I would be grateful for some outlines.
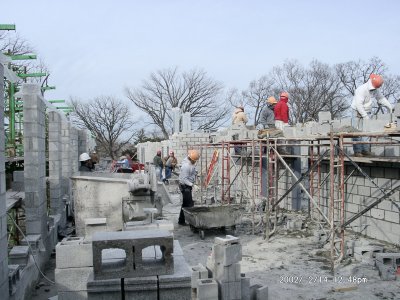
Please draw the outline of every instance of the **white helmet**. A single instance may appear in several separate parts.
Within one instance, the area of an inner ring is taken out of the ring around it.
[[[79,160],[80,162],[89,160],[91,159],[89,155],[87,154],[89,153],[83,153],[79,156]]]

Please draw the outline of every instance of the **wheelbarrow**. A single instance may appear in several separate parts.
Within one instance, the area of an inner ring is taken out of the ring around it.
[[[225,230],[229,228],[231,229],[231,233],[234,235],[236,231],[236,225],[240,223],[240,219],[241,215],[239,205],[222,205],[216,206],[210,205],[212,206],[203,206],[187,207],[183,208],[185,219],[193,232],[198,231],[201,239],[205,239],[205,230],[210,229],[221,229]]]

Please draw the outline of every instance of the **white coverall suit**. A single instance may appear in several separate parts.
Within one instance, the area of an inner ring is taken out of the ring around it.
[[[387,99],[383,96],[379,90],[374,88],[370,78],[367,82],[357,88],[355,92],[351,106],[352,110],[352,126],[357,129],[363,131],[364,120],[370,118],[372,107],[372,102],[371,97],[375,98],[379,104],[387,107],[391,113],[392,109],[392,106]],[[370,152],[370,145],[366,144],[354,144],[353,147],[354,153]],[[353,141],[359,141],[366,142],[371,139],[368,137],[359,137],[357,138],[353,138]]]

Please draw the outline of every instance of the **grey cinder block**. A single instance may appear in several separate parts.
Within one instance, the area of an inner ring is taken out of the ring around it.
[[[197,283],[198,288],[197,289],[197,299],[199,300],[218,299],[218,284],[215,280],[211,279],[199,279]]]
[[[29,259],[29,255],[30,251],[28,246],[14,246],[11,250],[9,254],[9,263],[11,264],[24,266],[27,265]]]
[[[69,268],[92,267],[93,265],[93,261],[92,244],[89,242],[82,239],[78,244],[74,241],[70,242],[66,241],[59,242],[56,246],[56,267],[59,269]]]
[[[158,283],[157,276],[151,276],[147,277],[125,278],[124,283],[125,298],[123,298],[127,300],[133,299],[131,300],[138,300],[157,299],[158,291]]]
[[[92,240],[94,275],[95,280],[102,279],[127,278],[138,277],[145,277],[155,275],[174,274],[174,268],[172,253],[173,249],[173,237],[171,233],[167,231],[158,230],[152,231],[145,230],[143,231],[102,232],[94,233]],[[111,249],[120,249],[124,251],[126,256],[123,261],[119,260],[116,264],[108,263],[107,264],[102,261],[102,250]],[[159,246],[162,251],[163,257],[159,259],[154,259],[151,261],[143,259],[142,254],[143,249],[154,246]]]
[[[241,277],[241,300],[250,300],[250,278],[246,277]]]
[[[191,287],[193,288],[197,288],[198,280],[203,279],[207,279],[208,277],[208,271],[203,265],[199,263],[197,266],[192,266],[191,268],[192,272],[191,279]]]
[[[242,249],[241,244],[235,244],[225,245],[215,244],[213,247],[213,253],[215,261],[217,264],[221,264],[224,266],[228,266],[235,263],[240,262],[242,258]]]
[[[55,281],[57,285],[59,291],[82,291],[87,289],[87,283],[90,275],[93,271],[93,267],[85,267],[81,268],[75,268],[61,269],[55,268]]]

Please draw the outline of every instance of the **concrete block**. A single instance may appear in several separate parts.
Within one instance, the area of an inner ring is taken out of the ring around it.
[[[80,243],[70,242],[61,242],[56,245],[56,267],[59,269],[70,268],[93,267],[93,263],[92,244],[88,241],[83,241],[83,238]]]
[[[400,213],[397,211],[390,211],[386,210],[385,212],[384,210],[384,219],[387,221],[399,224],[400,222]]]
[[[372,217],[377,219],[381,219],[381,220],[385,218],[385,211],[380,209],[374,208],[373,207],[370,211]]]
[[[58,291],[82,291],[87,289],[87,283],[90,275],[93,271],[93,267],[85,267],[81,268],[77,268],[61,269],[55,268],[55,281],[57,285]]]
[[[29,259],[29,255],[30,251],[28,246],[14,246],[11,250],[8,257],[10,265],[11,264],[25,266],[27,265]]]
[[[14,295],[17,289],[17,284],[20,279],[20,266],[18,265],[8,265],[8,272],[9,290],[9,294],[10,296]]]
[[[191,269],[192,273],[191,278],[191,287],[193,288],[197,288],[198,280],[204,279],[208,279],[208,270],[201,264],[196,265],[198,266],[192,266]]]
[[[144,277],[128,278],[124,279],[124,290],[125,294],[124,299],[129,300],[141,300],[154,299],[158,299],[158,281],[157,276],[150,276],[148,277]]]
[[[116,279],[100,280],[95,280],[92,273],[89,277],[87,285],[88,300],[103,300],[118,299],[122,299],[121,278]]]
[[[241,300],[250,300],[250,278],[242,276],[241,279]],[[242,275],[244,275],[243,273]]]
[[[63,291],[58,291],[58,300],[84,300],[88,299],[88,295],[86,290],[84,291],[69,291],[71,292]]]
[[[226,245],[217,244],[213,245],[213,253],[215,261],[217,264],[221,264],[224,266],[228,266],[236,263],[241,261],[242,257],[242,249],[241,244],[237,243],[236,244],[232,244]]]
[[[383,251],[383,246],[377,245],[361,245],[359,246],[355,246],[354,249],[354,258],[358,261],[371,265],[375,265],[375,258],[377,253],[382,253]]]
[[[92,244],[93,254],[94,277],[96,280],[101,279],[121,278],[144,277],[155,275],[174,274],[174,266],[172,253],[173,249],[173,235],[169,232],[160,230],[156,231],[151,231],[145,230],[143,231],[102,232],[94,232]],[[125,251],[125,257],[122,261],[120,260],[110,263],[102,261],[102,251],[109,249],[120,249]],[[155,246],[160,247],[162,254],[161,258],[155,258],[151,260],[143,259],[142,252],[145,248]]]
[[[214,240],[214,244],[225,245],[237,244],[240,243],[240,239],[231,235],[226,235],[226,237],[224,238],[216,237]]]
[[[234,282],[218,282],[219,292],[219,299],[224,300],[240,300],[241,298],[241,280]]]
[[[180,299],[191,299],[191,271],[184,258],[184,256],[178,256],[174,258],[174,273],[170,275],[162,275],[158,276],[159,280],[158,279],[159,295],[159,299],[169,300]]]
[[[268,300],[268,287],[266,286],[265,286],[258,288],[256,291],[256,300]]]
[[[213,278],[217,280],[219,282],[233,282],[240,281],[241,279],[241,268],[240,263],[236,263],[228,266],[224,266],[221,264],[216,263],[214,267]]]
[[[218,284],[215,280],[211,279],[199,279],[197,283],[196,284],[198,288],[197,289],[197,299],[199,300],[218,299]]]
[[[256,300],[257,298],[256,299],[257,294],[257,290],[263,287],[259,284],[255,284],[250,286],[250,299],[252,300]]]

